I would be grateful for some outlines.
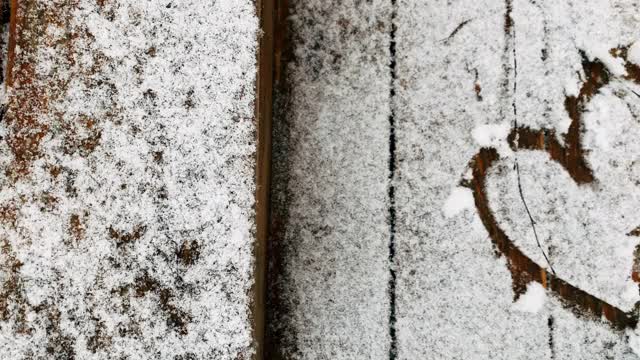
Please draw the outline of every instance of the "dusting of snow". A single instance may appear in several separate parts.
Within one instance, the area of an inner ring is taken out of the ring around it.
[[[382,359],[389,356],[389,303],[388,292],[389,270],[388,182],[389,172],[389,87],[391,79],[389,71],[389,16],[390,4],[389,0],[355,1],[290,0],[291,59],[284,65],[288,92],[277,95],[274,120],[273,197],[272,219],[277,229],[273,246],[278,273],[270,291],[273,312],[269,323],[272,340],[284,359]]]
[[[254,99],[258,22],[253,1],[224,0],[220,1],[46,0],[19,9],[27,20],[18,31],[25,37],[17,57],[15,87],[11,89],[7,119],[1,123],[0,164],[5,171],[0,176],[0,206],[2,210],[0,234],[0,283],[4,283],[1,306],[7,306],[9,316],[0,317],[0,359],[46,358],[113,359],[120,358],[143,359],[249,359],[254,351],[250,313],[253,266],[255,144]],[[23,118],[32,131],[25,131]],[[34,101],[40,95],[48,101]]]
[[[505,258],[497,258],[480,217],[466,210],[470,197],[456,187],[478,147],[496,147],[504,159],[490,170],[486,192],[498,223],[530,259],[547,268],[541,247],[561,277],[625,310],[631,310],[640,297],[630,278],[634,249],[639,239],[625,235],[640,222],[636,212],[639,196],[638,101],[619,78],[626,72],[619,58],[610,55],[609,48],[632,43],[640,19],[635,0],[541,1],[510,0],[513,31],[505,34],[506,3],[469,1],[445,2],[398,1],[396,42],[397,79],[392,104],[396,123],[397,157],[395,177],[397,304],[398,358],[485,359],[604,359],[635,359],[630,347],[639,347],[604,322],[579,316],[534,282],[514,306],[512,280]],[[290,90],[277,100],[282,112],[277,116],[274,191],[274,221],[279,227],[279,274],[272,290],[280,306],[271,322],[285,358],[387,358],[386,241],[387,147],[387,69],[388,2],[347,2],[292,1],[293,60],[288,63]],[[604,63],[615,81],[595,96],[584,111],[582,137],[596,182],[580,186],[543,151],[519,151],[520,180],[517,176],[506,138],[514,123],[534,129],[555,129],[560,143],[570,124],[565,99],[579,95],[578,85],[585,81],[583,53]],[[540,237],[538,246],[522,197],[526,199]]]
[[[455,187],[451,192],[451,193],[445,202],[443,207],[443,211],[446,217],[450,218],[456,215],[465,210],[474,209],[474,202],[473,195],[470,189],[463,187]]]
[[[532,282],[527,285],[527,289],[525,293],[521,295],[518,299],[514,304],[515,309],[519,311],[531,313],[537,313],[543,308],[545,303],[547,299],[546,291],[544,287],[540,284],[536,282]]]
[[[402,85],[395,100],[398,121],[397,140],[399,164],[396,197],[398,224],[396,235],[398,245],[399,358],[488,359],[539,358],[634,359],[624,336],[603,322],[578,316],[549,293],[546,304],[534,314],[518,311],[513,304],[512,280],[503,258],[494,259],[487,231],[474,215],[464,212],[448,220],[441,207],[480,146],[497,147],[503,160],[492,168],[486,183],[491,211],[499,225],[524,253],[542,267],[547,267],[541,248],[547,253],[557,275],[629,312],[640,298],[630,279],[634,249],[639,239],[625,235],[637,225],[638,183],[638,99],[621,80],[626,71],[620,60],[609,53],[609,49],[633,43],[640,17],[636,2],[591,0],[578,2],[510,0],[514,32],[505,35],[505,2],[400,2],[397,35],[398,83]],[[505,158],[506,138],[515,122],[522,127],[554,130],[561,144],[570,124],[565,100],[578,94],[577,84],[584,83],[583,56],[603,62],[614,81],[585,108],[583,141],[596,183],[580,186],[543,151],[518,151],[522,190],[538,231],[540,247],[536,243],[531,223],[520,195],[513,157]],[[445,42],[441,42],[469,18],[474,18]],[[473,84],[481,84],[481,98],[477,96]]]

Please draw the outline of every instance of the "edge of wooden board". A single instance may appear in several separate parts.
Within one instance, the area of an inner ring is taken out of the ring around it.
[[[258,73],[256,81],[256,119],[257,125],[256,198],[255,208],[256,214],[256,241],[254,249],[255,260],[252,316],[253,322],[253,336],[255,343],[255,350],[254,360],[264,359],[266,296],[267,244],[269,235],[270,213],[271,144],[273,80],[275,0],[256,0],[256,7],[257,13],[260,23],[261,34],[259,38],[258,61]]]

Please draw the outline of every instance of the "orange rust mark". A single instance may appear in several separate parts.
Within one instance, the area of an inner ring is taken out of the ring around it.
[[[102,130],[96,126],[96,122],[93,118],[83,115],[76,121],[72,122],[67,121],[62,123],[62,128],[64,131],[64,152],[68,154],[78,153],[83,156],[86,156],[94,151],[100,143],[102,136]]]
[[[48,107],[48,102],[43,89],[33,86],[28,86],[22,87],[23,93],[16,96],[13,96],[9,104],[9,109],[5,118],[6,121],[11,130],[7,137],[7,142],[14,156],[14,160],[11,166],[7,170],[7,175],[13,179],[26,175],[31,162],[40,156],[40,143],[47,134],[48,128],[46,125],[38,121],[38,117],[39,113]],[[23,79],[29,79],[35,77],[35,71],[32,65],[28,64],[21,64],[18,69],[16,75]]]
[[[482,99],[483,99],[481,94],[482,90],[480,83],[477,81],[475,82],[474,83],[474,91],[476,95],[476,100],[478,101],[482,101]]]
[[[4,224],[9,224],[14,228],[17,220],[18,209],[14,206],[9,206],[5,205],[5,206],[0,207],[0,221]]]
[[[48,168],[50,175],[54,178],[58,178],[62,171],[62,169],[60,166],[56,165],[52,165]]]
[[[527,284],[533,281],[540,283],[551,292],[557,295],[564,305],[579,314],[592,316],[598,319],[604,317],[614,329],[621,330],[635,327],[638,322],[638,314],[632,311],[628,313],[576,287],[537,264],[521,251],[506,234],[498,224],[490,208],[486,192],[486,171],[500,159],[496,150],[492,148],[482,148],[471,160],[470,165],[473,175],[472,180],[464,180],[460,183],[473,191],[475,204],[482,222],[490,237],[498,254],[506,257],[507,265],[512,277],[512,285],[515,299],[525,292]],[[568,95],[565,100],[565,108],[571,120],[571,124],[568,131],[564,136],[564,146],[558,141],[554,130],[547,129],[535,130],[525,127],[518,127],[512,130],[508,137],[508,142],[513,150],[535,150],[547,152],[553,160],[561,165],[579,185],[594,181],[594,176],[586,161],[581,141],[582,113],[593,96],[609,82],[609,74],[603,64],[597,60],[589,61],[583,54],[583,68],[587,79],[583,84],[577,97]],[[633,255],[635,259],[632,277],[636,282],[640,282],[640,246]],[[611,52],[625,61],[628,70],[630,66],[626,59],[625,48]],[[631,70],[626,79],[640,84],[640,79]],[[629,233],[640,237],[640,227]]]

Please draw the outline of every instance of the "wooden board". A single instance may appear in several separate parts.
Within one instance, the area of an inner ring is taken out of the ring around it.
[[[102,358],[233,359],[262,358],[264,258],[268,203],[270,108],[272,3],[245,1],[199,2],[142,2],[120,0],[38,1],[12,1],[6,88],[8,92],[0,146],[0,209],[0,358]],[[258,37],[262,26],[266,36]]]
[[[285,358],[464,359],[635,359],[639,350],[636,328],[638,292],[637,225],[638,177],[639,60],[631,61],[631,49],[638,44],[639,5],[628,0],[568,2],[511,0],[501,1],[452,1],[376,0],[368,2],[291,1],[282,90],[276,95],[273,240],[270,337],[275,354]],[[361,231],[339,231],[342,221]],[[367,294],[366,300],[352,293],[353,289]],[[365,325],[366,315],[379,320]],[[363,197],[351,184],[368,192]],[[382,201],[385,207],[369,207]]]

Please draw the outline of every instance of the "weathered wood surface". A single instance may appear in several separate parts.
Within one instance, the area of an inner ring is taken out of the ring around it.
[[[269,108],[262,105],[269,96],[269,77],[256,82],[259,23],[254,1],[166,1],[146,2],[119,0],[13,0],[6,84],[6,111],[0,127],[0,358],[6,359],[244,359],[261,356],[263,290],[260,280],[264,254],[267,167],[262,156],[267,156]],[[264,2],[259,14],[268,13],[269,0]],[[260,45],[269,53],[269,42]]]

